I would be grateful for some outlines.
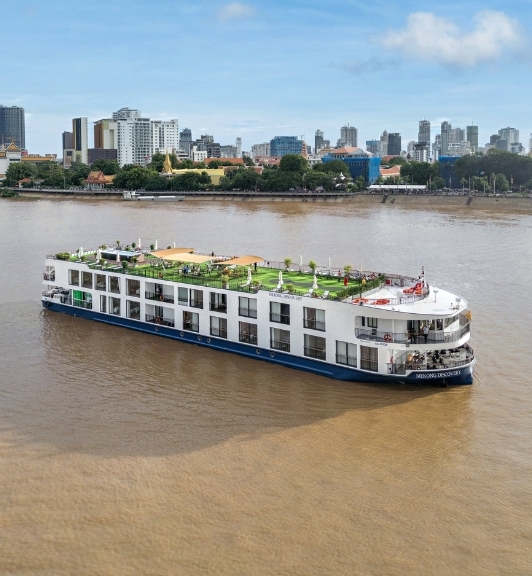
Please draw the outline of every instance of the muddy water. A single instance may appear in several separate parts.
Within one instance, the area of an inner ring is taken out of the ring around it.
[[[444,575],[453,574],[529,574],[532,563],[532,397],[528,357],[531,330],[532,216],[518,213],[435,208],[298,204],[216,204],[194,202],[160,206],[42,201],[0,201],[0,240],[3,247],[0,292],[0,573],[21,575],[308,574]],[[279,261],[288,256],[345,265],[416,275],[424,264],[429,281],[459,292],[469,301],[473,314],[473,345],[478,359],[474,386],[459,388],[399,388],[350,384],[44,311],[39,306],[44,255],[104,243],[135,241],[140,236],[145,243],[189,245],[228,254],[257,253]]]

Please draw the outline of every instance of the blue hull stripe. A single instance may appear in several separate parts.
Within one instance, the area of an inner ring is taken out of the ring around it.
[[[79,317],[169,338],[222,351],[230,352],[256,359],[262,360],[344,381],[372,383],[439,384],[445,382],[452,385],[465,384],[471,384],[473,380],[473,367],[471,366],[433,373],[413,373],[408,376],[387,375],[366,372],[336,364],[330,364],[307,358],[295,356],[267,348],[261,348],[257,346],[234,342],[214,337],[134,320],[84,309],[49,301],[43,301],[43,307],[49,310],[60,312]]]

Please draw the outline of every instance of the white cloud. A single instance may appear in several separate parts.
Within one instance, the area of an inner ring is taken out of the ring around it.
[[[218,16],[220,20],[225,21],[236,19],[250,18],[254,16],[255,12],[255,8],[249,4],[245,4],[237,2],[232,2],[222,7],[219,12]]]
[[[405,29],[395,32],[389,32],[384,41],[384,47],[390,50],[402,52],[406,57],[438,62],[448,65],[470,67],[482,62],[498,60],[507,49],[515,50],[523,41],[520,25],[517,21],[508,17],[502,12],[486,10],[478,13],[474,16],[475,27],[471,30],[461,29],[451,20],[428,12],[413,13],[408,17]]]

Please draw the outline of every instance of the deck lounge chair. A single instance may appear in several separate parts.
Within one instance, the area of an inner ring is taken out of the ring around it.
[[[314,290],[311,287],[308,292],[305,294],[303,295],[307,297],[313,296],[312,295]]]
[[[329,294],[329,291],[325,291],[322,296],[322,299],[327,299]]]

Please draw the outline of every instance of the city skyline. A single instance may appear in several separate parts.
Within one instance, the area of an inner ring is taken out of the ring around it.
[[[359,2],[228,2],[213,0],[193,5],[158,0],[148,5],[137,0],[110,4],[97,0],[88,5],[73,5],[57,0],[53,11],[39,6],[5,5],[2,16],[12,24],[4,30],[5,75],[13,74],[18,81],[4,84],[0,97],[2,104],[25,107],[27,147],[36,153],[61,152],[60,132],[68,129],[72,118],[86,116],[90,122],[109,116],[109,112],[127,105],[141,109],[146,117],[167,120],[177,118],[181,126],[191,128],[194,133],[212,133],[221,143],[232,143],[237,136],[242,137],[244,151],[277,135],[303,135],[311,143],[316,129],[323,130],[325,139],[338,140],[338,128],[349,122],[359,130],[359,144],[386,131],[401,134],[404,143],[417,138],[418,120],[424,117],[437,127],[445,120],[464,129],[472,122],[479,127],[480,146],[503,126],[516,126],[524,136],[532,131],[522,93],[527,91],[529,68],[527,31],[532,28],[532,4],[520,0],[510,4],[496,1],[460,3],[410,2],[408,11],[378,0],[370,5]],[[64,54],[64,42],[87,40],[90,49]],[[209,26],[209,42],[195,42],[202,26]],[[431,39],[424,45],[416,44],[416,31],[423,29]],[[92,45],[93,23],[98,22],[100,42]],[[212,47],[229,58],[219,58],[213,66]],[[518,78],[519,90],[502,91],[501,87],[515,85]],[[498,94],[504,105],[493,106],[493,96]],[[190,44],[194,57],[188,57],[182,48]],[[301,58],[305,44],[313,57]],[[28,74],[14,75],[21,65]]]

